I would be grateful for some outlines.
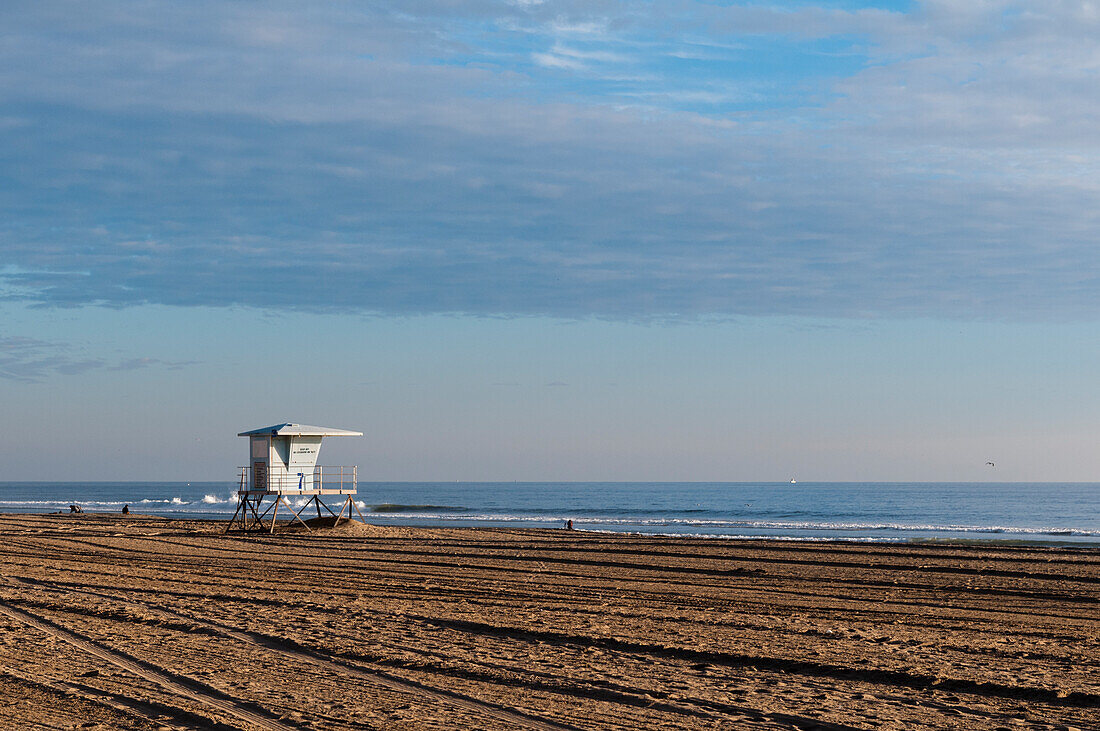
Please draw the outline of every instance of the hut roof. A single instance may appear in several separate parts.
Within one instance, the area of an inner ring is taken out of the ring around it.
[[[362,432],[345,430],[333,428],[292,423],[283,423],[239,433],[238,436],[258,436],[263,435],[286,436],[362,436]]]

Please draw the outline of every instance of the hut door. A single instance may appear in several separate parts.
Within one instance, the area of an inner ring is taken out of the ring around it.
[[[272,440],[272,459],[273,467],[279,466],[284,472],[289,465],[289,439],[286,437],[277,437]]]
[[[289,445],[290,439],[286,437],[273,437],[271,441],[271,454],[269,470],[270,478],[275,488],[281,490],[297,486],[297,480],[288,480],[289,452]]]

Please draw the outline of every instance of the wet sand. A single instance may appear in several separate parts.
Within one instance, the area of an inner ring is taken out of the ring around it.
[[[92,515],[0,515],[0,728],[168,728],[326,729],[515,728],[1083,729],[1100,727],[1100,550],[982,546],[849,544],[677,539],[542,530],[377,528],[354,523],[332,529],[257,536],[223,535],[224,523]]]

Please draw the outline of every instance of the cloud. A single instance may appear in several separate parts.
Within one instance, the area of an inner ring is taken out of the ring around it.
[[[138,358],[134,358],[123,360],[107,369],[114,371],[128,371],[152,367],[163,367],[170,370],[177,370],[187,366],[197,364],[199,361],[170,361],[157,358],[143,357]]]
[[[4,139],[0,144],[0,297],[57,306],[224,305],[402,314],[435,312],[645,318],[678,315],[783,314],[1021,318],[1095,318],[1100,264],[1096,245],[1100,157],[1094,132],[1097,18],[1086,3],[918,2],[905,12],[873,7],[670,4],[631,12],[614,3],[418,4],[364,8],[335,4],[120,3],[108,11],[59,2],[20,4],[6,12],[9,32],[0,52]]]
[[[139,358],[127,359],[111,365],[105,359],[85,356],[78,347],[65,343],[45,341],[25,336],[0,336],[0,379],[27,382],[38,382],[55,375],[72,376],[98,370],[120,371],[151,367],[177,369],[196,363],[196,361],[167,361],[156,358]]]
[[[30,382],[37,381],[49,374],[75,375],[104,366],[102,360],[91,358],[83,358],[73,354],[67,347],[24,336],[0,336],[0,378],[17,381]]]
[[[548,68],[572,70],[581,70],[587,67],[579,57],[563,55],[553,52],[549,53],[532,53],[532,58],[534,62],[540,66]]]

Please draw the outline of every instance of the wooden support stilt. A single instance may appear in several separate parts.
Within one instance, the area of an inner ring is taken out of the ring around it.
[[[227,525],[226,532],[227,533],[231,530],[238,516],[241,512],[244,504],[245,496],[240,496],[238,499],[238,504],[234,514]],[[242,518],[242,530],[244,527],[244,520],[245,514]]]
[[[242,490],[238,495],[238,502],[234,512],[227,525],[226,532],[237,531],[248,533],[260,531],[273,535],[278,524],[278,514],[283,507],[291,513],[290,523],[297,521],[308,531],[313,532],[303,515],[312,503],[319,519],[323,517],[322,509],[333,517],[333,526],[338,525],[346,511],[348,521],[353,520],[353,509],[360,519],[365,521],[364,515],[353,499],[354,493],[342,493],[344,499],[336,512],[324,501],[319,493],[309,494],[307,501],[298,509],[289,501],[289,497],[301,493],[292,493],[286,494],[274,491],[268,492]],[[265,498],[270,495],[275,499],[265,507]]]
[[[323,506],[329,513],[329,514],[334,516],[334,518],[338,518],[337,514],[333,512],[329,506],[322,501],[318,500],[319,504]]]
[[[261,496],[254,499],[254,502],[247,497],[246,500],[247,507],[250,509],[254,519],[253,526],[254,528],[263,526],[261,517],[258,513],[257,509],[262,502],[263,497]]]
[[[293,515],[292,523],[295,519],[304,526],[307,531],[311,531],[311,530],[306,522],[300,518],[300,512],[304,511],[309,504],[309,500],[298,512],[294,512],[293,506],[286,502],[284,497],[280,495],[280,500],[283,500],[288,510],[290,510]]]

